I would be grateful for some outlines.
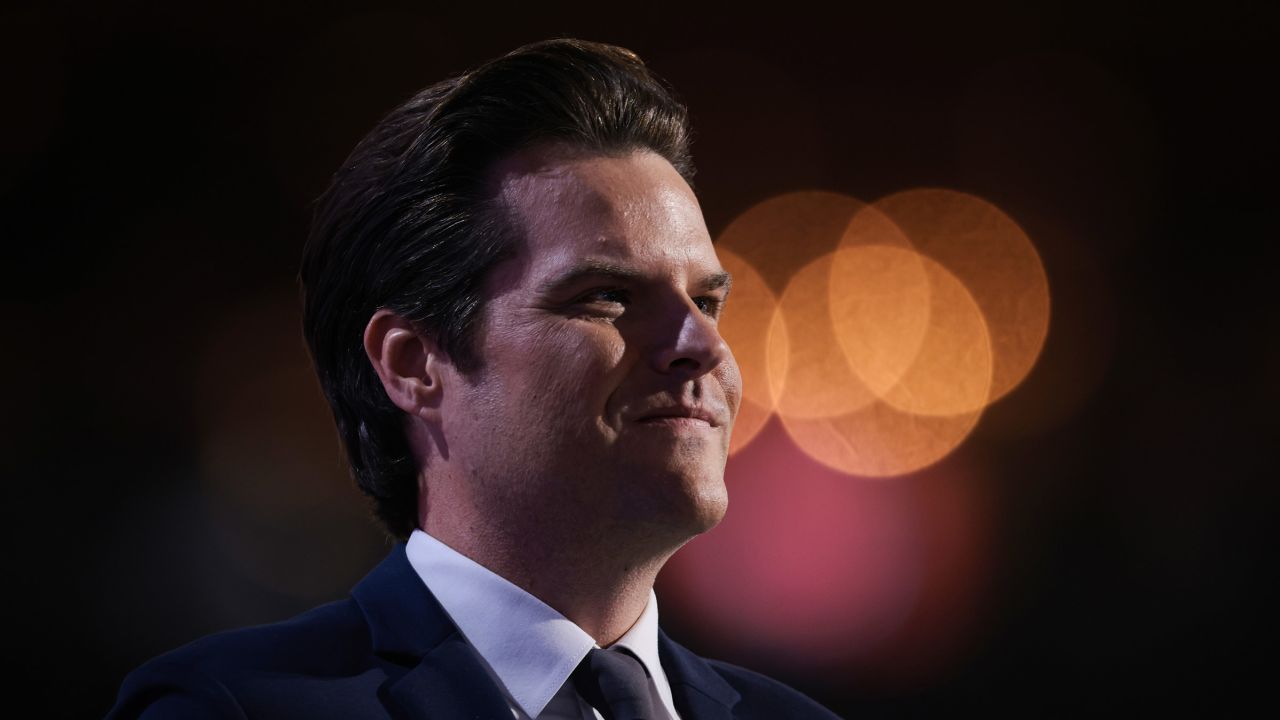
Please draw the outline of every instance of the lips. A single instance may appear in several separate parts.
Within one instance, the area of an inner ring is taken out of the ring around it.
[[[658,408],[647,411],[637,418],[637,422],[645,423],[677,422],[682,420],[703,422],[712,427],[717,427],[725,423],[720,415],[703,406],[689,405],[691,406],[677,405]]]

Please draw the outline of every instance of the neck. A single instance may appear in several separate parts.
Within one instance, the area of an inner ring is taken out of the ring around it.
[[[632,627],[646,607],[657,573],[682,542],[657,542],[632,528],[615,528],[569,523],[536,527],[522,527],[508,519],[487,522],[456,507],[421,513],[421,527],[438,540],[540,599],[591,635],[601,647],[609,647]]]

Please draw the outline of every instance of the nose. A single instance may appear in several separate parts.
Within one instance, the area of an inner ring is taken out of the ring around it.
[[[678,325],[663,333],[665,337],[653,355],[654,369],[661,373],[678,374],[687,379],[697,378],[712,371],[731,357],[730,350],[718,331],[715,321],[690,302],[679,316]]]

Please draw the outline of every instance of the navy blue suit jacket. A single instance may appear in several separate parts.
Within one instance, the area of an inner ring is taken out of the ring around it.
[[[349,599],[321,606],[285,622],[215,634],[149,661],[126,678],[108,719],[142,718],[381,718],[511,720],[512,714],[501,690],[494,684],[474,649],[468,644],[408,562],[404,543],[398,543],[389,555],[354,588]],[[837,717],[801,693],[762,675],[725,663],[703,659],[659,632],[659,655],[670,682],[677,710],[684,720],[766,720],[819,718],[826,720]]]

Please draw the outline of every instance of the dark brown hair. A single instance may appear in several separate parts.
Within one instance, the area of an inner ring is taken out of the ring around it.
[[[693,175],[686,110],[634,53],[619,47],[566,38],[527,45],[462,75],[424,89],[386,116],[356,147],[317,202],[301,265],[305,337],[358,486],[373,499],[375,512],[392,535],[405,539],[417,525],[418,473],[403,430],[404,413],[391,403],[363,349],[362,336],[369,319],[381,307],[395,312],[432,337],[461,371],[472,372],[484,363],[473,351],[472,337],[482,317],[484,275],[510,252],[515,233],[494,201],[489,175],[498,161],[521,149],[549,141],[608,155],[646,148],[664,156],[688,182]]]

